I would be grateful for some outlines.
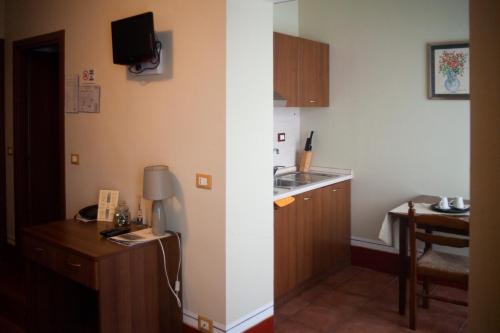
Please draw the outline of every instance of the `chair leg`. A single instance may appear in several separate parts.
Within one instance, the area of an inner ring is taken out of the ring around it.
[[[423,283],[423,287],[424,295],[429,295],[430,285],[428,278],[424,278]],[[428,298],[424,296],[422,298],[422,304],[423,308],[428,309],[429,307],[429,298]]]
[[[414,276],[412,275],[410,280],[409,289],[409,325],[410,329],[415,330],[416,328],[416,313],[417,303],[416,286],[417,282]]]

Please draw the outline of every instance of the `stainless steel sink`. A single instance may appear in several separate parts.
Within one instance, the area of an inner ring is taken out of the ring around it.
[[[287,174],[276,175],[274,179],[274,187],[281,188],[292,189],[302,185],[304,185],[329,179],[336,178],[340,177],[340,175],[312,172],[292,172]]]
[[[277,176],[274,180],[274,187],[280,188],[291,189],[297,187],[301,185],[305,185],[306,183],[301,182],[294,180],[289,179],[285,179],[278,177]]]

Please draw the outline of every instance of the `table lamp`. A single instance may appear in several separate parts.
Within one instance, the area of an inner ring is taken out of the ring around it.
[[[144,198],[153,201],[152,210],[152,230],[153,234],[159,236],[165,234],[166,226],[166,218],[162,204],[162,200],[173,196],[173,188],[171,176],[168,166],[160,165],[150,166],[144,168],[143,193]]]

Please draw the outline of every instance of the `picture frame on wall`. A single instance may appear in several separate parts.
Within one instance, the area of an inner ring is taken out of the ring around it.
[[[468,100],[470,97],[470,67],[469,44],[468,40],[459,42],[451,42],[431,43],[427,44],[428,68],[428,99],[441,99]]]

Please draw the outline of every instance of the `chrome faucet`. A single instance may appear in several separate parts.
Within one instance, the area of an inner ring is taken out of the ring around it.
[[[285,166],[279,165],[278,166],[274,166],[273,169],[273,175],[276,175],[276,172],[279,170],[277,169],[284,168],[285,168]]]

